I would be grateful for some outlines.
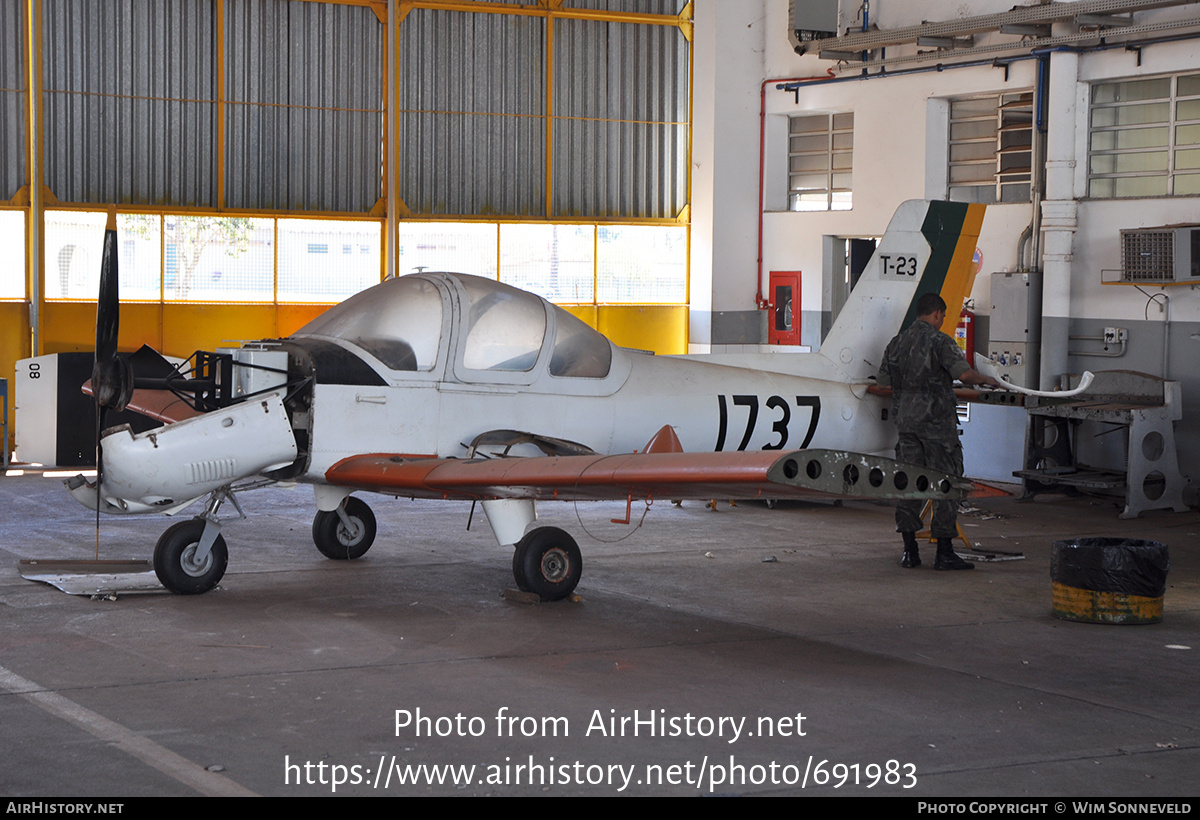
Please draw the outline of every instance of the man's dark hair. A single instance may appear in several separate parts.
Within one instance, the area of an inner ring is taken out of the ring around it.
[[[937,311],[947,311],[947,306],[945,302],[937,292],[928,292],[920,296],[916,303],[916,316],[923,316],[929,315]]]

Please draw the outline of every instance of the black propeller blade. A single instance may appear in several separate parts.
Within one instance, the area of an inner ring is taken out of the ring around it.
[[[124,408],[132,394],[132,371],[126,362],[117,356],[119,321],[119,271],[117,245],[116,209],[110,209],[104,239],[97,306],[95,359],[92,374],[92,390],[95,401],[96,421],[96,463],[97,467],[95,529],[97,559],[99,555],[101,496],[104,476],[101,438],[106,410],[111,407],[119,411]]]
[[[92,376],[93,392],[99,408],[110,408],[117,411],[123,410],[133,395],[133,373],[127,361],[117,356],[119,320],[119,271],[117,245],[116,211],[111,209],[105,231],[97,308],[95,358]]]

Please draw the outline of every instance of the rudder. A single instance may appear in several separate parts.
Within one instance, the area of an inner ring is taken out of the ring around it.
[[[915,319],[915,303],[923,293],[939,292],[949,308],[943,331],[949,332],[957,322],[959,310],[972,287],[975,273],[972,261],[985,209],[985,205],[939,201],[911,200],[901,204],[893,216],[885,234],[819,351],[853,379],[862,379],[875,374],[886,342]]]

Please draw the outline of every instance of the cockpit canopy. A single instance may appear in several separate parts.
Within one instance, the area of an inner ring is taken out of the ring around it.
[[[609,375],[613,359],[613,346],[607,339],[574,316],[532,294],[489,279],[461,274],[423,273],[391,279],[366,290],[337,305],[296,332],[294,336],[342,341],[367,353],[391,371],[431,371],[438,365],[440,352],[454,334],[462,336],[460,366],[467,373],[528,373],[534,370],[546,345],[550,343],[548,372],[553,377],[602,379]]]
[[[428,371],[436,364],[443,323],[443,295],[433,282],[417,277],[405,277],[388,281],[360,292],[332,308],[297,331],[293,336],[340,339],[368,352],[389,368],[402,371]]]

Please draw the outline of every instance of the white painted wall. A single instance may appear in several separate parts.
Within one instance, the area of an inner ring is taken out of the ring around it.
[[[796,57],[787,40],[787,0],[701,0],[696,5],[695,123],[693,143],[693,216],[692,307],[699,310],[748,310],[754,308],[757,239],[760,85],[767,79],[766,108],[768,139],[766,157],[767,207],[763,216],[763,270],[798,268],[815,275],[804,280],[804,307],[820,304],[821,237],[825,235],[867,236],[880,234],[897,205],[906,199],[945,196],[945,167],[929,160],[944,158],[945,99],[1031,88],[1034,83],[1034,61],[1018,62],[1008,69],[977,67],[879,79],[842,81],[806,86],[795,100],[790,92],[775,90],[775,81],[821,76],[830,64],[810,55]],[[792,114],[848,110],[855,112],[854,209],[848,212],[794,213],[786,211],[786,118]],[[1086,307],[1075,316],[1128,312],[1128,298],[1100,288],[1097,266],[1117,267],[1117,231],[1122,227],[1200,220],[1200,200],[1189,196],[1154,200],[1120,200],[1082,204],[1070,298]],[[1078,98],[1054,103],[1076,109],[1087,100],[1087,82],[1200,69],[1200,40],[1144,48],[1139,68],[1135,54],[1118,49],[1080,56]],[[981,239],[985,272],[1015,268],[1017,239],[1032,217],[1031,205],[991,205]],[[1012,2],[939,0],[915,5],[897,0],[874,0],[871,18],[888,27],[1007,10]],[[1080,198],[1086,189],[1086,112],[1079,113],[1076,143],[1074,194]],[[1200,320],[1199,300],[1178,300],[1191,320]],[[986,297],[986,283],[980,279],[975,296]],[[1179,17],[1181,9],[1152,13]]]
[[[946,98],[1033,88],[1036,62],[1026,59],[1005,70],[986,66],[806,86],[796,98],[767,81],[766,210],[758,209],[759,92],[765,80],[821,76],[831,64],[812,55],[796,56],[787,37],[787,0],[696,0],[692,306],[698,318],[710,311],[752,311],[756,286],[758,214],[763,218],[763,278],[771,270],[803,270],[802,305],[805,311],[829,308],[829,288],[821,281],[823,236],[879,236],[899,202],[912,198],[945,197]],[[1133,288],[1100,285],[1100,270],[1119,267],[1119,229],[1200,221],[1200,196],[1091,201],[1086,199],[1089,83],[1113,79],[1200,71],[1200,40],[1145,46],[1139,54],[1121,49],[1051,57],[1055,94],[1050,101],[1050,140],[1057,140],[1059,183],[1050,194],[1060,199],[1050,207],[1075,209],[1075,233],[1058,235],[1058,289],[1050,315],[1061,315],[1076,324],[1123,324],[1132,328],[1126,359],[1063,356],[1064,368],[1128,368],[1157,373],[1162,354],[1161,311]],[[786,118],[799,112],[854,111],[854,207],[849,212],[795,213],[785,211]],[[973,293],[978,313],[988,314],[988,273],[1016,268],[1018,238],[1033,217],[1031,204],[990,205],[979,244],[985,263]],[[1009,10],[1013,0],[930,0],[917,4],[900,0],[873,0],[871,21],[887,28]],[[1184,464],[1200,459],[1200,375],[1191,375],[1200,344],[1185,334],[1170,347],[1171,377],[1184,381],[1185,418],[1177,429]],[[1200,332],[1200,292],[1187,287],[1169,289],[1172,323],[1176,331]],[[1139,23],[1198,15],[1195,3],[1185,7],[1137,14]],[[843,3],[843,25],[850,25],[859,3]],[[692,342],[705,344],[710,338],[697,335],[694,321]]]
[[[695,6],[694,120],[692,154],[692,241],[691,278],[692,344],[709,344],[709,326],[706,313],[713,310],[754,310],[757,247],[759,106],[759,89],[763,72],[763,42],[768,38],[761,0],[708,0]]]
[[[1000,69],[974,68],[868,81],[852,80],[808,85],[797,97],[774,86],[791,79],[825,77],[829,62],[795,55],[787,38],[787,0],[710,0],[696,5],[695,123],[693,141],[693,197],[692,310],[701,320],[706,311],[753,311],[757,272],[760,88],[766,80],[765,108],[767,133],[762,275],[764,283],[770,270],[803,270],[802,303],[804,311],[829,309],[829,288],[822,283],[822,236],[879,236],[896,208],[904,199],[944,196],[945,164],[927,167],[927,146],[945,145],[927,138],[930,117],[945,131],[945,105],[938,116],[937,99],[1032,87],[1033,62],[1017,64],[1006,75]],[[848,212],[798,213],[786,211],[786,122],[791,114],[845,111],[855,112],[854,209]],[[1016,266],[1016,238],[1031,220],[1031,206],[1007,205],[990,208],[981,245],[987,270],[1005,270]],[[707,328],[694,320],[692,344],[708,344]],[[977,302],[987,302],[986,283],[983,276]],[[941,182],[930,186],[929,175]]]

